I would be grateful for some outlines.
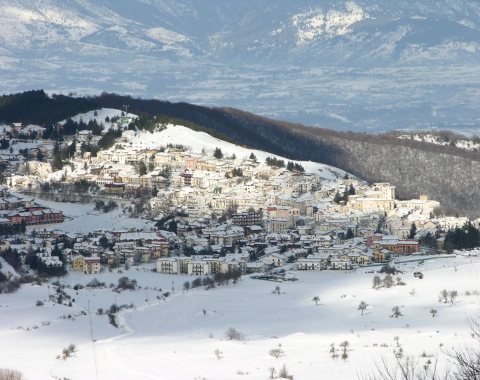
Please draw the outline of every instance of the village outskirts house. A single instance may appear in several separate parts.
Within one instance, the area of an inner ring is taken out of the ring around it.
[[[101,267],[100,258],[98,257],[84,257],[84,273],[87,274],[96,274],[100,273]]]
[[[169,274],[176,274],[180,273],[180,269],[179,260],[176,258],[159,258],[157,261],[156,269],[158,273]]]
[[[327,264],[329,260],[330,256],[329,254],[312,254],[304,258],[300,258],[297,262],[297,269],[307,271],[319,271],[327,269]]]
[[[71,268],[73,271],[77,271],[84,272],[85,264],[85,260],[84,256],[80,255],[76,255],[72,257],[71,262]]]
[[[198,276],[211,274],[210,273],[210,263],[206,261],[202,260],[192,260],[188,264],[187,263],[188,267],[187,273],[190,275],[194,275]]]

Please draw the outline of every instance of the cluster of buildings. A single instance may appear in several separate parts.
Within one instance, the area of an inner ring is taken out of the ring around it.
[[[27,258],[33,255],[48,267],[56,267],[66,265],[68,269],[89,274],[98,274],[103,267],[117,267],[121,265],[135,265],[154,261],[161,257],[168,257],[170,253],[170,245],[175,243],[176,238],[172,239],[172,234],[166,231],[150,232],[143,232],[124,230],[100,230],[90,234],[74,233],[65,233],[60,230],[47,231],[45,228],[28,232],[19,236],[4,238],[0,240],[0,253],[12,250],[17,252],[22,262],[27,263]]]
[[[414,254],[421,251],[419,237],[428,232],[438,238],[440,248],[442,233],[461,221],[434,217],[435,210],[441,205],[424,195],[414,200],[396,200],[396,187],[388,183],[376,183],[372,185],[322,166],[314,171],[291,170],[261,162],[253,154],[239,157],[224,151],[222,157],[214,157],[212,152],[197,153],[178,145],[166,145],[153,148],[134,138],[135,131],[126,131],[111,148],[101,151],[94,158],[88,153],[78,153],[72,160],[73,168],[66,177],[65,182],[74,183],[80,181],[94,185],[104,196],[133,198],[142,188],[152,195],[149,201],[150,211],[161,219],[169,215],[175,220],[175,229],[165,225],[170,231],[100,231],[91,237],[77,236],[73,242],[58,241],[72,269],[88,274],[97,272],[104,266],[128,265],[156,261],[157,271],[163,273],[201,275],[238,271],[242,273],[257,273],[280,267],[295,268],[299,270],[351,269],[361,265],[384,262],[395,256]],[[24,211],[9,215],[12,221],[24,220],[27,224],[39,222],[60,221],[63,216],[25,204]],[[51,180],[47,173],[41,181]]]
[[[19,173],[24,173],[27,171],[26,167],[29,162],[37,162],[41,165],[45,161],[51,159],[53,155],[54,145],[53,141],[41,139],[46,128],[37,125],[18,123],[14,123],[7,125],[0,125],[0,165],[3,175],[9,175],[14,176]]]
[[[37,205],[32,198],[28,197],[14,195],[10,193],[6,187],[0,185],[0,227],[7,228],[17,225],[23,225],[27,226],[60,223],[64,221],[64,216],[62,212],[53,210],[49,208]]]
[[[132,232],[125,230],[116,230],[110,231],[96,231],[93,238],[89,238],[84,236],[77,237],[76,242],[69,248],[65,252],[68,261],[72,263],[72,269],[83,272],[87,274],[100,272],[101,265],[116,267],[122,264],[127,265],[133,265],[150,262],[160,257],[168,257],[170,248],[169,238],[171,237],[169,233],[165,232]]]

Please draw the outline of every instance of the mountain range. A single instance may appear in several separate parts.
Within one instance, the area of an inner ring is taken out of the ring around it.
[[[320,2],[311,0],[251,0],[247,2],[220,0],[0,0],[0,77],[4,92],[41,88],[57,92],[88,94],[110,91],[200,104],[238,107],[264,115],[321,126],[352,130],[385,130],[399,128],[423,128],[476,129],[480,114],[476,107],[478,96],[474,88],[480,81],[480,5],[477,1],[457,0],[394,1],[362,0],[351,1],[329,0]]]
[[[480,6],[476,1],[449,0],[431,1],[385,1],[367,0],[347,1],[332,0],[328,1],[253,0],[246,2],[236,2],[229,0],[62,0],[1,0],[0,5],[2,10],[0,46],[8,53],[32,55],[50,49],[60,49],[82,55],[104,49],[150,54],[159,57],[185,57],[206,58],[218,63],[228,62],[278,64],[278,61],[314,66],[320,64],[362,64],[400,62],[421,62],[427,59],[455,62],[478,58],[480,38]]]

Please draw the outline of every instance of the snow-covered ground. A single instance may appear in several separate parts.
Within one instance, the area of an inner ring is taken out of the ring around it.
[[[20,276],[11,265],[7,262],[1,257],[0,258],[0,272],[8,278],[16,278]]]
[[[343,177],[345,173],[344,171],[331,166],[310,161],[295,161],[266,152],[242,147],[216,138],[204,132],[195,131],[183,126],[169,124],[166,129],[156,133],[142,132],[137,133],[130,131],[124,132],[124,136],[128,136],[132,147],[146,149],[152,148],[153,149],[169,144],[180,144],[186,146],[193,152],[200,153],[204,150],[212,154],[216,147],[220,147],[225,157],[229,157],[235,154],[237,158],[248,158],[253,151],[259,162],[264,162],[267,157],[276,157],[283,160],[287,163],[289,161],[297,162],[303,166],[307,172],[317,173],[321,177],[330,180]]]
[[[121,118],[123,113],[125,118],[129,121],[137,118],[138,116],[134,114],[130,113],[125,113],[121,110],[110,108],[101,108],[97,110],[93,110],[85,113],[79,114],[71,118],[75,122],[79,123],[81,121],[88,123],[91,121],[96,121],[99,125],[103,123],[105,131],[116,126],[116,123],[110,122],[112,121],[106,121],[107,117],[110,120],[113,118]],[[64,124],[67,120],[64,120],[59,123]]]
[[[9,149],[7,150],[2,151],[4,152],[8,152],[8,154],[20,154],[21,149],[22,150],[27,150],[37,148],[43,145],[47,146],[51,145],[53,150],[53,143],[45,143],[45,141],[39,140],[22,141],[20,142],[14,139],[10,146],[12,148],[12,152],[11,153]]]
[[[441,145],[445,146],[450,145],[454,146],[458,148],[470,151],[478,151],[480,148],[480,144],[472,139],[458,139],[451,141],[446,141],[439,136],[435,135],[427,134],[409,134],[405,135],[402,135],[397,138],[418,141],[426,142],[437,145]],[[476,136],[476,134],[473,135]]]
[[[112,211],[108,213],[94,210],[94,204],[59,202],[52,201],[39,198],[35,198],[35,202],[41,205],[55,210],[62,211],[66,220],[62,223],[52,224],[44,227],[40,226],[28,227],[31,228],[53,230],[61,230],[67,232],[75,232],[88,233],[96,230],[109,229],[131,228],[142,229],[150,229],[149,222],[144,219],[127,217],[123,212],[120,199],[118,209]]]
[[[267,380],[271,366],[278,370],[285,364],[295,379],[353,379],[369,370],[381,359],[393,360],[395,351],[401,347],[405,356],[412,356],[424,363],[437,357],[445,363],[444,351],[473,343],[467,321],[478,313],[480,302],[478,276],[480,262],[478,258],[452,257],[402,264],[398,267],[406,272],[400,276],[407,285],[372,290],[373,273],[367,273],[371,268],[351,273],[328,271],[317,273],[295,273],[299,281],[279,283],[244,278],[238,283],[209,290],[197,289],[186,291],[180,290],[183,282],[193,277],[161,275],[150,271],[150,267],[132,268],[122,273],[102,273],[96,277],[107,284],[116,283],[120,276],[135,277],[143,288],[118,294],[109,289],[65,289],[75,300],[73,308],[45,302],[44,306],[34,306],[37,300],[46,300],[54,290],[53,285],[24,285],[17,293],[0,296],[0,364],[21,370],[30,379],[47,379],[66,376],[70,379],[258,379]],[[94,314],[99,307],[106,308],[116,301],[119,305],[133,303],[136,307],[120,314],[121,330],[108,325],[107,316]],[[349,343],[347,360],[332,359],[329,352],[332,342],[336,348],[346,339]],[[443,288],[459,291],[459,296],[453,305],[438,302],[439,293]],[[85,284],[94,277],[72,272],[61,280],[72,286],[78,283]],[[230,326],[245,334],[243,341],[228,341],[224,333]],[[78,351],[73,357],[66,360],[55,358],[71,343],[76,344]],[[393,306],[400,306],[403,317],[391,318]],[[270,349],[280,348],[284,353],[278,358],[269,355]],[[357,308],[362,300],[369,305],[363,316]],[[164,300],[156,299],[166,291],[172,292],[172,286],[176,291]],[[412,273],[420,269],[425,277],[421,280],[415,278]],[[90,304],[92,332],[89,315],[79,315],[86,310]],[[321,298],[317,307],[311,299],[316,296]],[[277,284],[282,294],[271,294]],[[439,312],[434,318],[430,313],[432,307]]]

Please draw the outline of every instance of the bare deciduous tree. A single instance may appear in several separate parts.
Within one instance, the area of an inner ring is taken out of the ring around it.
[[[403,316],[403,314],[402,314],[399,306],[396,306],[392,308],[392,317],[398,318],[399,316]]]
[[[276,370],[274,367],[270,367],[269,370],[269,379],[273,380],[275,378]]]
[[[449,374],[444,374],[442,375],[437,372],[437,364],[435,363],[431,366],[424,367],[419,363],[411,358],[407,358],[405,359],[397,357],[395,362],[391,364],[384,359],[379,363],[376,364],[372,374],[368,375],[360,376],[360,380],[450,380]]]
[[[439,301],[440,302],[447,303],[448,301],[448,291],[445,289],[444,289],[440,292]]]
[[[285,379],[293,380],[293,376],[289,374],[288,370],[287,369],[285,363],[281,369],[280,369],[279,373],[279,377]]]
[[[280,358],[278,357],[283,356],[284,352],[283,350],[279,348],[274,348],[276,349],[271,349],[269,352],[270,355],[276,358]]]
[[[348,357],[347,348],[349,347],[349,343],[348,341],[344,341],[340,343],[340,346],[342,349],[341,359],[345,361]]]
[[[22,373],[18,371],[9,369],[0,369],[0,380],[23,380],[25,379]]]
[[[478,347],[474,348],[457,349],[449,353],[455,364],[455,367],[453,371],[453,378],[456,380],[480,380],[480,351]],[[480,344],[480,319],[471,319],[469,323],[472,333],[472,337]]]
[[[370,375],[359,376],[360,380],[480,380],[480,349],[477,347],[473,348],[456,349],[446,353],[450,358],[450,362],[453,368],[441,372],[437,370],[437,360],[433,363],[429,361],[425,366],[411,358],[397,358],[394,363],[389,363],[384,359],[379,363],[376,364],[374,369]],[[480,344],[480,322],[476,319],[470,321],[470,325],[472,332],[472,337]]]
[[[329,352],[332,358],[333,359],[339,358],[338,357],[338,356],[336,352],[335,345],[335,343],[331,343]]]
[[[384,286],[387,288],[389,288],[393,286],[393,279],[391,275],[386,275],[383,281]]]
[[[363,316],[365,310],[367,309],[368,305],[365,301],[361,301],[358,307],[358,310],[361,310],[361,315]]]
[[[454,290],[452,290],[448,292],[448,295],[451,303],[453,306],[455,299],[456,299],[458,295],[458,291]]]

